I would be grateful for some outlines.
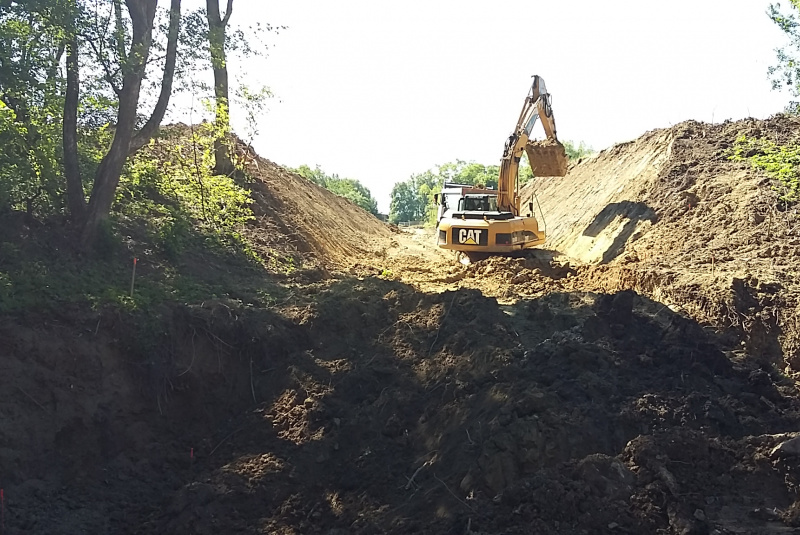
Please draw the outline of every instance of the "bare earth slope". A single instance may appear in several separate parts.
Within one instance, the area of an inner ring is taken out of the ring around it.
[[[653,210],[643,202],[670,157],[674,134],[671,130],[657,130],[646,134],[635,141],[617,145],[571,167],[566,178],[536,178],[522,190],[523,200],[535,195],[534,203],[539,202],[547,235],[547,247],[586,263],[608,262],[633,235],[649,227],[654,218]]]
[[[800,227],[796,208],[781,209],[768,178],[745,162],[733,162],[727,157],[737,135],[764,136],[782,143],[792,138],[800,127],[800,120],[778,115],[767,121],[746,120],[713,125],[688,121],[668,129],[652,131],[634,141],[616,146],[572,167],[565,179],[541,178],[523,190],[526,195],[537,193],[548,228],[548,246],[583,263],[608,265],[601,269],[583,269],[584,277],[595,278],[597,284],[590,288],[609,290],[631,288],[660,301],[683,308],[700,321],[728,327],[739,327],[748,333],[756,351],[777,363],[783,354],[788,365],[795,366],[800,348],[797,319],[800,312],[800,287],[797,264],[800,253]]]
[[[253,208],[257,221],[251,230],[250,237],[265,248],[276,247],[284,251],[289,246],[307,261],[311,260],[330,267],[349,265],[359,258],[377,255],[387,247],[392,235],[387,226],[371,214],[347,200],[266,159],[246,150],[245,146],[239,145],[239,151],[247,162],[247,173],[256,180],[247,184],[255,201]]]

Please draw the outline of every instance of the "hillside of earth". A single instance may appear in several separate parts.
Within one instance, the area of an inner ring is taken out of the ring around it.
[[[711,125],[691,122],[652,132],[574,165],[563,179],[540,178],[525,190],[538,196],[550,238],[546,248],[515,257],[492,257],[465,267],[436,247],[429,229],[394,230],[352,204],[239,146],[245,171],[236,182],[249,192],[254,217],[236,230],[257,254],[210,252],[207,236],[178,250],[148,231],[135,213],[119,220],[119,239],[104,255],[91,256],[69,252],[70,227],[6,214],[0,232],[0,416],[0,486],[4,491],[5,534],[144,533],[412,534],[790,533],[800,527],[798,456],[800,452],[800,399],[796,383],[798,285],[795,262],[799,241],[796,207],[780,203],[768,176],[745,161],[728,159],[740,134],[791,142],[798,120],[782,117]],[[167,135],[151,149],[163,168],[176,141]],[[129,295],[131,256],[139,255],[135,290]]]

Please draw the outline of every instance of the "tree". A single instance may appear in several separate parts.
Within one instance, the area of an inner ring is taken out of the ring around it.
[[[576,161],[588,156],[594,154],[594,150],[582,141],[577,145],[572,141],[564,141],[563,144],[569,161]]]
[[[789,90],[792,96],[796,98],[800,97],[800,37],[800,0],[790,0],[790,5],[787,12],[783,11],[780,3],[771,4],[767,12],[769,17],[791,40],[790,45],[776,49],[777,64],[769,67],[768,72],[774,90],[785,88]],[[791,101],[786,110],[795,113],[800,112],[800,101]]]
[[[433,201],[434,194],[441,192],[443,182],[450,182],[462,184],[496,188],[499,172],[499,167],[495,165],[488,166],[474,162],[468,162],[461,160],[438,165],[435,169],[412,175],[407,181],[396,184],[392,191],[389,218],[390,222],[425,221],[431,222],[435,220],[436,211]]]
[[[313,170],[306,165],[302,165],[293,171],[310,181],[336,194],[349,200],[374,215],[378,216],[377,202],[373,197],[369,189],[362,185],[358,180],[346,178],[341,178],[336,174],[328,175],[318,166]]]
[[[61,202],[61,183],[59,155],[61,101],[59,95],[60,80],[58,67],[64,53],[64,43],[57,21],[61,15],[61,8],[46,0],[30,0],[26,2],[11,2],[0,11],[0,209],[23,206],[30,217],[37,204],[56,205]]]
[[[413,181],[397,182],[391,191],[391,198],[389,220],[392,223],[416,221],[421,220],[425,212],[425,205],[417,190],[413,186]]]
[[[195,79],[193,74],[210,66],[225,67],[225,52],[255,53],[240,29],[225,31],[231,12],[231,0],[226,13],[213,28],[222,27],[222,48],[208,45],[218,33],[207,27],[208,17],[201,9],[182,16],[180,0],[170,0],[170,10],[158,10],[158,0],[0,0],[0,195],[0,209],[25,207],[29,213],[40,206],[42,215],[64,212],[64,206],[82,228],[82,244],[92,242],[102,221],[109,216],[119,181],[128,157],[143,148],[155,136],[169,106],[173,86]],[[234,93],[243,102],[252,136],[256,130],[256,115],[270,95],[268,90],[252,91],[243,86]],[[227,123],[227,83],[215,85],[225,89],[218,119]],[[212,59],[209,48],[223,54]],[[152,106],[149,115],[140,110]],[[86,190],[92,191],[87,205]]]
[[[221,17],[218,0],[207,0],[208,42],[214,78],[215,112],[215,124],[218,137],[215,141],[215,173],[229,175],[234,172],[234,167],[225,137],[230,130],[229,107],[229,87],[226,52],[226,29],[232,13],[233,0],[227,0],[226,13]]]
[[[86,246],[95,240],[100,224],[108,217],[123,168],[130,153],[138,117],[137,113],[142,82],[145,76],[153,35],[153,28],[158,0],[124,0],[130,18],[131,36],[127,39],[127,27],[122,15],[121,0],[113,0],[115,19],[114,43],[122,79],[121,87],[115,86],[113,75],[106,64],[106,79],[118,97],[116,122],[111,147],[102,159],[96,172],[82,232],[82,243]],[[160,123],[167,106],[171,91],[172,73],[167,71],[174,70],[175,60],[168,58],[162,82],[162,93],[151,118],[145,126],[152,136]],[[170,28],[170,39],[177,40],[177,29],[173,30],[173,25],[178,23],[180,16],[180,1],[173,1]],[[176,47],[171,42],[167,49],[175,55]],[[165,96],[164,86],[168,86]]]

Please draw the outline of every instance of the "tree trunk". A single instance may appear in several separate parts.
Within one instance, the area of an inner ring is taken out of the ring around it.
[[[77,37],[74,33],[68,37],[66,65],[66,86],[63,117],[63,142],[65,177],[67,188],[67,203],[70,214],[75,222],[81,223],[85,214],[86,204],[79,166],[77,132],[77,112],[79,100],[79,82],[78,45]]]
[[[140,91],[152,38],[153,23],[158,0],[125,0],[132,22],[132,30],[131,47],[127,57],[121,59],[123,70],[123,85],[119,99],[117,122],[113,141],[110,149],[101,162],[96,173],[81,242],[85,247],[94,243],[101,223],[108,217],[123,168],[129,152],[137,117],[137,110]]]
[[[171,94],[176,62],[181,13],[181,0],[171,0],[169,29],[164,73],[159,98],[149,119],[139,132],[133,138],[130,145],[129,154],[133,155],[151,140],[155,136],[167,110]]]
[[[227,8],[223,19],[220,14],[218,0],[207,0],[207,15],[209,27],[209,47],[214,77],[215,100],[216,104],[215,125],[216,132],[214,145],[215,155],[215,174],[231,175],[236,171],[232,162],[227,137],[230,130],[229,107],[229,86],[225,45],[226,37],[226,28],[232,12],[233,0],[227,0]]]

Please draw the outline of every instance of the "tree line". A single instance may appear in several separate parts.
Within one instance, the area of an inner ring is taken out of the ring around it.
[[[0,0],[0,199],[0,210],[23,209],[30,215],[66,214],[81,231],[81,244],[90,246],[109,215],[126,162],[155,138],[175,90],[214,95],[209,100],[213,115],[214,173],[231,176],[236,170],[229,140],[231,91],[228,72],[229,54],[253,55],[260,52],[245,29],[230,25],[235,0],[225,0],[223,12],[217,0],[206,0],[205,8],[184,12],[181,0],[170,0],[168,9],[159,9],[157,0]],[[238,88],[236,95],[243,95],[252,107],[258,108],[269,93]],[[210,71],[214,85],[210,89],[197,74]],[[274,30],[270,25],[259,25],[261,31]]]
[[[444,182],[472,185],[481,185],[485,187],[498,188],[499,165],[488,165],[460,160],[435,166],[436,168],[412,176],[405,181],[396,183],[391,193],[389,221],[393,223],[406,222],[422,222],[431,223],[435,222],[436,210],[434,203],[434,195],[440,192]],[[567,140],[564,145],[569,161],[576,161],[595,152],[583,142],[576,144]],[[519,184],[524,186],[533,176],[525,154],[519,166]]]
[[[334,173],[330,175],[326,173],[318,166],[313,169],[306,165],[301,165],[300,167],[292,170],[308,180],[338,195],[347,199],[368,212],[376,216],[378,215],[377,201],[372,195],[369,189],[364,186],[357,179],[343,178]]]

